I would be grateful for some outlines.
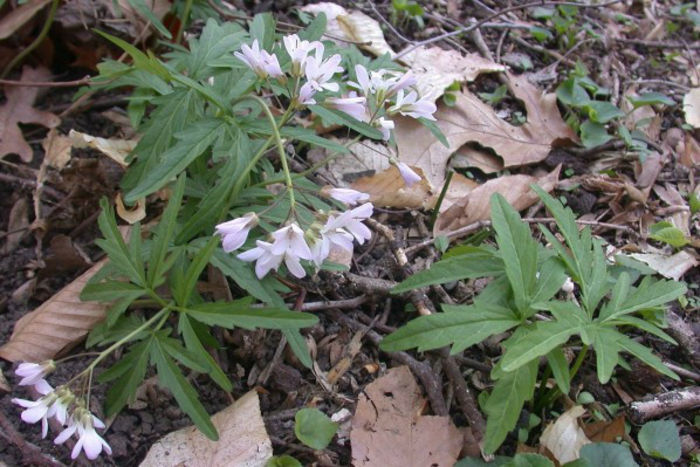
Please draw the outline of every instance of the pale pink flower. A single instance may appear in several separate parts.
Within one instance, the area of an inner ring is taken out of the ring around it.
[[[321,192],[336,200],[351,206],[354,206],[360,202],[369,201],[370,195],[353,189],[345,188],[331,188],[325,187]]]
[[[401,176],[404,180],[405,184],[410,187],[417,182],[421,180],[421,176],[416,173],[413,169],[406,164],[402,162],[396,162],[396,165],[399,171]]]
[[[338,83],[333,82],[329,82],[332,78],[334,74],[343,72],[343,68],[339,65],[341,61],[341,56],[336,54],[323,61],[319,53],[314,56],[309,56],[306,61],[305,73],[308,83],[317,91],[326,90],[336,92],[340,89]]]
[[[328,97],[325,102],[331,107],[346,113],[356,119],[360,121],[366,120],[367,116],[366,97]]]
[[[311,82],[308,82],[301,86],[299,91],[298,102],[304,105],[312,105],[317,103],[313,97],[316,93],[316,90],[313,86]]]
[[[105,427],[104,423],[86,409],[79,407],[70,418],[67,427],[58,435],[54,441],[55,444],[62,444],[73,435],[77,433],[78,439],[72,451],[71,456],[72,459],[77,458],[82,450],[84,450],[86,457],[91,460],[96,459],[103,450],[109,455],[112,451],[108,443],[95,431],[95,427],[102,429]]]
[[[35,389],[44,396],[35,401],[15,398],[10,401],[26,409],[21,413],[21,419],[26,423],[33,424],[41,420],[42,424],[42,438],[45,438],[48,432],[48,421],[50,408],[58,398],[52,387],[43,379],[35,384]]]
[[[353,238],[351,234],[342,229],[328,228],[328,222],[320,232],[320,238],[315,241],[311,248],[313,256],[313,260],[317,267],[320,267],[324,260],[329,256],[332,246],[346,251],[351,255],[353,251]],[[330,222],[335,218],[332,216],[327,220]]]
[[[239,248],[245,243],[251,228],[255,227],[258,223],[258,218],[255,213],[251,212],[241,217],[216,225],[216,233],[222,236],[222,245],[225,252],[230,252]]]
[[[249,66],[259,76],[263,78],[270,76],[277,78],[282,77],[283,73],[281,69],[276,55],[271,54],[264,50],[261,50],[257,38],[252,42],[252,47],[244,43],[241,47],[241,52],[234,52],[234,55]]]
[[[397,76],[390,80],[390,85],[388,89],[387,98],[393,95],[399,91],[411,86],[417,85],[417,80],[413,74],[414,73],[410,70],[403,75]]]
[[[238,258],[246,262],[256,261],[256,274],[258,278],[264,277],[269,271],[273,269],[277,270],[283,260],[291,274],[298,278],[304,277],[306,273],[300,263],[301,259],[308,260],[312,260],[313,256],[304,238],[304,234],[297,224],[293,223],[276,231],[271,234],[274,240],[272,243],[257,241],[257,247],[248,251],[238,255]]]
[[[41,380],[43,380],[45,376],[55,370],[55,364],[53,360],[48,360],[38,364],[26,362],[19,364],[15,371],[15,374],[23,378],[19,383],[20,386],[33,386]]]
[[[381,117],[375,121],[375,124],[378,128],[382,134],[382,139],[387,142],[391,136],[391,132],[395,127],[395,123],[391,120],[387,119],[383,117]]]
[[[283,37],[283,43],[292,61],[292,76],[299,76],[304,73],[306,61],[309,53],[314,50],[322,56],[324,48],[323,44],[321,42],[317,41],[310,42],[306,40],[302,40],[295,34],[294,34]]]
[[[424,98],[418,98],[418,94],[412,90],[406,95],[403,90],[399,90],[396,99],[396,104],[387,110],[391,113],[398,113],[415,118],[425,118],[429,120],[436,120],[433,114],[436,112],[437,108],[434,102]]]
[[[373,212],[373,204],[368,202],[361,205],[351,210],[345,211],[336,217],[330,216],[324,228],[326,232],[336,231],[340,229],[344,230],[350,233],[359,244],[363,244],[365,240],[371,239],[371,231],[361,222],[371,216]]]

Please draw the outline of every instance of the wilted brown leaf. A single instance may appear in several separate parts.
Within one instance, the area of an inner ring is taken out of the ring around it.
[[[69,135],[74,148],[83,148],[87,147],[98,150],[119,164],[123,167],[127,167],[126,158],[136,145],[138,140],[128,140],[116,138],[107,138],[96,137],[73,130],[70,130]]]
[[[31,0],[14,9],[4,16],[0,21],[0,40],[6,39],[9,37],[28,21],[42,8],[51,0]]]
[[[367,386],[359,397],[356,411],[353,419],[351,437],[353,466],[413,467],[434,466],[441,467],[454,465],[461,448],[463,436],[447,416],[424,416],[420,414],[425,403],[420,394],[420,390],[408,367],[402,366],[390,370],[383,376]]]
[[[124,204],[121,193],[117,193],[115,200],[115,205],[117,213],[121,218],[131,224],[138,222],[146,217],[146,199],[142,198],[138,199],[135,206],[131,208],[127,208]]]
[[[27,361],[37,362],[53,358],[58,354],[66,352],[83,339],[94,326],[104,319],[107,305],[95,302],[82,302],[79,296],[86,282],[101,269],[108,259],[104,259],[96,264],[33,311],[27,314],[17,321],[9,341],[0,348],[0,358],[13,362]]]
[[[140,467],[151,467],[186,466],[193,467],[264,466],[267,460],[272,457],[272,444],[267,434],[261,414],[258,396],[255,391],[249,391],[233,404],[210,418],[219,433],[219,442],[210,441],[194,426],[187,427],[166,435],[151,447]]]
[[[395,166],[392,166],[383,171],[367,177],[363,177],[350,184],[352,188],[370,195],[370,200],[375,204],[379,206],[385,206],[399,208],[427,208],[431,207],[434,201],[434,194],[423,175],[423,171],[419,168],[413,168],[423,179],[409,187],[406,185],[398,170]]]
[[[671,279],[678,280],[690,269],[698,265],[697,259],[689,253],[685,251],[680,251],[672,255],[666,255],[654,253],[634,253],[629,255],[633,258],[643,262],[660,274]]]
[[[26,232],[25,231],[29,224],[28,211],[29,213],[29,203],[25,197],[19,197],[10,210],[7,231],[6,239],[2,249],[4,255],[13,251],[19,244]]]
[[[602,442],[613,443],[618,441],[625,436],[625,417],[623,413],[611,421],[605,421],[605,420],[583,425],[583,429],[587,437],[590,441],[595,443]]]
[[[536,184],[546,191],[551,191],[557,183],[561,166],[559,166],[551,172],[539,178],[527,175],[516,175],[500,177],[489,181],[475,188],[464,198],[440,213],[436,221],[434,231],[435,235],[465,226],[480,220],[488,219],[490,215],[490,198],[493,193],[501,193],[515,209],[520,211],[534,204],[540,198],[530,189],[530,184]]]
[[[444,180],[446,164],[452,153],[466,143],[473,142],[494,150],[502,159],[505,168],[535,163],[545,159],[554,145],[561,141],[576,139],[575,135],[562,119],[557,108],[555,94],[544,94],[522,76],[508,75],[515,96],[524,102],[528,120],[524,125],[514,126],[497,116],[495,110],[467,91],[457,94],[456,103],[453,107],[441,105],[435,115],[438,125],[448,140],[450,147],[445,147],[419,122],[411,118],[397,118],[395,133],[400,160],[408,164],[422,168],[428,179],[434,187],[441,187]]]
[[[450,159],[448,165],[453,168],[477,168],[486,174],[491,174],[503,170],[503,161],[493,154],[486,151],[474,148],[469,145],[464,145],[455,152]]]
[[[32,149],[24,138],[18,123],[38,124],[52,129],[60,124],[60,118],[52,113],[35,109],[33,105],[40,88],[23,86],[5,86],[6,101],[0,108],[0,158],[11,153],[18,154],[24,163],[32,160]],[[51,77],[50,72],[43,68],[32,68],[25,65],[20,80],[29,82],[48,81]]]
[[[55,128],[52,128],[42,143],[45,153],[44,158],[44,162],[55,169],[60,170],[66,166],[70,160],[72,143],[69,137],[58,134]]]
[[[683,103],[683,108],[685,115],[685,119],[687,123],[695,128],[700,128],[700,86],[692,89],[684,96]]]
[[[548,449],[558,462],[563,465],[567,462],[576,460],[579,456],[579,452],[582,446],[591,442],[578,424],[578,418],[585,413],[585,409],[580,406],[574,406],[565,412],[554,422],[549,424],[542,433],[540,440],[542,447]]]

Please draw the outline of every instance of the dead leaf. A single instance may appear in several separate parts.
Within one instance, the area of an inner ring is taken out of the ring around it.
[[[113,138],[107,139],[93,136],[70,129],[69,136],[75,148],[84,148],[88,147],[99,151],[107,156],[119,164],[123,167],[127,167],[126,158],[136,145],[138,141]]]
[[[524,102],[527,113],[528,122],[520,126],[514,126],[498,117],[492,107],[484,103],[476,96],[466,91],[456,94],[456,104],[452,107],[441,105],[435,115],[437,123],[451,145],[447,148],[435,138],[427,128],[414,119],[406,117],[395,119],[395,133],[400,160],[410,165],[422,168],[433,187],[441,187],[444,181],[446,164],[452,153],[466,143],[473,142],[494,150],[502,159],[505,168],[531,164],[544,160],[555,145],[563,140],[575,140],[575,135],[560,116],[554,93],[544,94],[522,76],[508,75],[515,96]]]
[[[212,416],[211,419],[219,434],[218,442],[210,441],[194,426],[187,427],[169,434],[157,441],[150,449],[139,467],[166,467],[170,466],[207,467],[225,467],[230,466],[253,467],[263,467],[273,454],[271,442],[267,434],[261,414],[258,394],[254,390],[245,394],[232,405]]]
[[[8,382],[7,381],[1,369],[0,372],[0,395],[3,395],[8,393],[11,392],[11,389]]]
[[[680,251],[672,255],[666,255],[654,253],[635,253],[628,255],[633,258],[643,262],[660,274],[671,279],[678,280],[690,269],[698,265],[697,259],[689,253],[685,251]]]
[[[639,172],[636,178],[637,180],[636,186],[643,189],[654,184],[665,163],[664,158],[657,152],[653,152],[647,156],[643,162],[639,164]]]
[[[688,133],[685,133],[683,140],[677,143],[676,150],[679,156],[679,162],[686,167],[690,168],[700,166],[700,144],[693,136]]]
[[[662,200],[671,207],[676,209],[671,218],[672,223],[679,229],[681,230],[686,237],[690,237],[690,217],[691,219],[690,209],[686,201],[683,197],[673,185],[666,183],[663,187],[659,185],[654,186],[654,191],[659,197]]]
[[[117,214],[124,220],[131,224],[138,222],[146,217],[146,199],[142,198],[138,199],[135,206],[130,209],[124,205],[121,193],[117,193],[115,199],[115,203]]]
[[[588,424],[583,425],[583,429],[586,436],[590,441],[595,443],[602,442],[613,443],[618,441],[625,436],[625,417],[623,413],[611,421],[607,421],[603,420]]]
[[[87,254],[76,244],[72,240],[68,235],[58,234],[51,239],[49,254],[45,259],[46,266],[41,272],[42,277],[59,274],[64,274],[84,269],[92,265],[93,263]]]
[[[503,164],[502,160],[493,154],[486,151],[474,148],[469,145],[464,145],[453,154],[448,163],[448,167],[457,168],[477,168],[485,174],[492,174],[503,170]]]
[[[55,128],[52,128],[42,143],[45,153],[44,160],[48,165],[60,171],[62,169],[67,165],[71,157],[71,152],[72,142],[70,138],[66,136],[58,134]]]
[[[29,224],[28,214],[29,208],[29,204],[26,198],[20,196],[10,210],[7,231],[6,240],[2,250],[4,254],[8,254],[16,249],[25,234]]]
[[[328,165],[328,170],[323,174],[333,179],[335,186],[346,186],[347,184],[364,176],[371,176],[378,172],[384,171],[390,167],[389,160],[390,157],[396,157],[395,152],[389,147],[380,143],[368,140],[364,140],[353,144],[348,147],[350,154],[342,157],[335,157]],[[312,162],[316,163],[327,156],[325,150],[323,154],[313,159]],[[339,144],[345,144],[346,140],[339,140]]]
[[[454,465],[461,448],[463,436],[447,416],[424,416],[420,414],[426,402],[421,396],[419,387],[407,366],[401,366],[390,370],[383,376],[368,385],[360,395],[352,425],[351,439],[353,466],[376,466],[391,467],[432,466],[441,467]]]
[[[370,201],[377,205],[398,208],[430,208],[434,202],[434,194],[424,176],[422,169],[418,168],[413,168],[416,173],[421,176],[421,180],[409,187],[405,183],[397,167],[392,166],[383,171],[368,177],[363,177],[350,184],[352,188],[370,195]]]
[[[565,412],[554,422],[549,424],[545,429],[540,438],[541,445],[549,450],[558,462],[563,465],[567,462],[573,461],[579,458],[579,454],[581,447],[591,442],[578,424],[578,418],[585,413],[585,409],[581,406],[574,406]]]
[[[4,16],[0,21],[0,40],[6,39],[9,37],[32,18],[37,12],[47,4],[51,0],[31,0],[14,9]]]
[[[687,123],[695,128],[700,128],[700,86],[692,89],[684,96],[683,103],[683,108],[685,115],[685,119]]]
[[[79,296],[86,282],[101,269],[108,259],[103,259],[62,289],[33,311],[27,314],[17,321],[9,341],[0,348],[0,358],[13,362],[27,361],[37,362],[53,358],[57,355],[65,352],[81,341],[94,326],[104,319],[107,305],[95,302],[82,302]]]
[[[12,153],[18,154],[23,162],[30,162],[33,155],[32,149],[24,138],[18,123],[38,124],[52,129],[60,124],[60,118],[53,113],[34,109],[33,105],[39,93],[40,87],[14,86],[4,86],[6,101],[0,108],[0,158]],[[51,76],[50,72],[44,68],[33,68],[24,66],[20,80],[29,82],[46,81],[50,80]]]
[[[527,175],[516,175],[500,177],[489,181],[475,188],[464,198],[440,213],[437,218],[434,230],[436,236],[442,233],[453,230],[490,217],[490,198],[493,193],[501,193],[513,207],[519,211],[525,209],[540,200],[530,187],[531,184],[536,184],[546,191],[551,191],[557,182],[561,166],[557,166],[553,171],[539,178]]]
[[[642,131],[651,141],[656,141],[659,137],[661,129],[662,119],[657,113],[651,105],[645,105],[635,108],[632,104],[629,99],[638,97],[638,95],[633,89],[629,89],[625,94],[626,99],[622,99],[621,104],[621,108],[626,114],[623,120],[624,126],[631,131],[638,130]]]

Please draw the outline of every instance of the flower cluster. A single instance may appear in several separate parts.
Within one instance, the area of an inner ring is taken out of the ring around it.
[[[293,222],[271,233],[271,241],[257,240],[256,247],[239,254],[238,258],[247,262],[256,262],[255,271],[258,278],[264,278],[272,269],[277,270],[283,262],[291,274],[300,279],[307,274],[301,264],[301,260],[311,261],[319,268],[328,256],[333,246],[352,254],[354,240],[361,244],[371,238],[371,232],[362,222],[373,214],[373,205],[367,202],[346,212],[321,215],[326,218],[324,223],[314,223],[305,233],[297,223]],[[224,250],[229,252],[239,248],[245,241],[251,228],[258,224],[257,214],[249,213],[239,218],[217,225],[216,230],[221,237]],[[322,190],[322,193],[346,204],[353,205],[369,199],[369,195],[350,189],[332,188]]]
[[[48,361],[40,364],[32,363],[21,363],[14,372],[23,379],[18,384],[24,386],[32,386],[42,397],[36,400],[13,398],[12,402],[24,408],[20,418],[26,423],[33,424],[41,421],[42,427],[42,438],[47,437],[49,419],[54,418],[64,429],[54,440],[54,444],[62,444],[75,434],[78,438],[70,456],[75,460],[83,449],[88,459],[93,460],[104,450],[107,454],[111,454],[111,448],[101,436],[95,431],[95,427],[104,428],[105,424],[86,409],[82,400],[77,398],[69,388],[62,386],[55,389],[45,380],[45,376],[56,368],[53,361]]]

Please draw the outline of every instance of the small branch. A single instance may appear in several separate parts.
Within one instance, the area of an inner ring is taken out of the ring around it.
[[[486,423],[479,409],[475,399],[468,386],[453,356],[450,356],[448,348],[444,348],[439,352],[443,358],[446,373],[452,384],[455,391],[455,395],[465,417],[469,422],[475,437],[478,441],[482,441],[485,431]]]
[[[327,301],[309,302],[302,304],[300,311],[320,311],[330,309],[351,309],[356,308],[365,303],[369,298],[365,295],[361,295],[351,299],[332,301]]]
[[[656,418],[671,413],[684,410],[689,410],[694,408],[700,406],[700,387],[695,386],[687,388],[659,394],[647,400],[632,402],[628,409],[632,421],[636,423],[642,423],[649,419]]]
[[[71,81],[55,82],[32,82],[0,79],[0,85],[11,86],[34,87],[74,87],[91,84],[90,83],[91,76],[87,75],[80,79]]]
[[[637,45],[650,48],[663,48],[680,49],[684,48],[691,49],[700,49],[700,44],[687,44],[682,42],[668,41],[655,41],[636,39],[616,38],[615,41],[620,42],[627,44],[633,45]]]

